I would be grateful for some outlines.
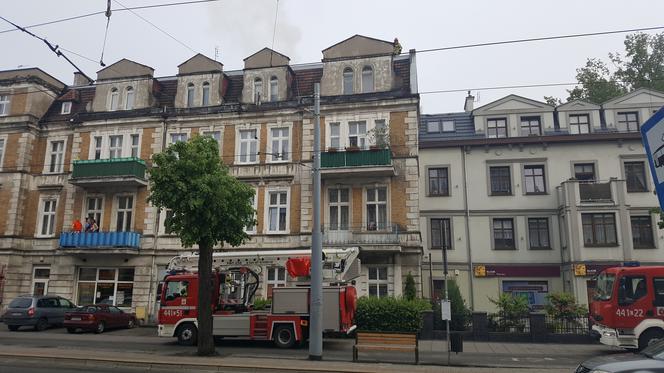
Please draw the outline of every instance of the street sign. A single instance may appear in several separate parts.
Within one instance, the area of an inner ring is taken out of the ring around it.
[[[441,300],[441,319],[444,320],[451,320],[451,304],[449,300]]]
[[[642,139],[645,150],[649,160],[651,173],[655,185],[655,189],[659,200],[660,207],[664,212],[664,107],[658,111],[642,125],[641,130]]]

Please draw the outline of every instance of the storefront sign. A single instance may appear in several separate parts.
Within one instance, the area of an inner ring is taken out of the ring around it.
[[[516,266],[500,265],[476,265],[474,268],[474,273],[475,277],[560,277],[560,267],[557,265],[520,265]]]
[[[575,276],[582,277],[592,277],[598,274],[605,269],[618,266],[621,264],[590,264],[578,263],[574,265],[574,272]]]

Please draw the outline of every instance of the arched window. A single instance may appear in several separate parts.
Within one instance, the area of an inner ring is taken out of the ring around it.
[[[133,88],[130,86],[126,88],[125,97],[125,110],[132,110],[134,105],[134,92]]]
[[[353,94],[354,92],[353,87],[354,73],[351,67],[346,67],[343,72],[343,94]]]
[[[261,78],[255,78],[254,81],[254,95],[253,95],[255,103],[259,103],[261,100],[263,96],[263,83]]]
[[[187,86],[187,107],[193,107],[194,105],[195,87],[193,83],[189,83]]]
[[[207,106],[209,105],[210,95],[210,85],[208,82],[204,82],[202,86],[202,106]]]
[[[278,100],[278,80],[276,76],[272,76],[270,79],[270,101],[274,101],[273,102]]]
[[[113,88],[111,89],[110,98],[110,110],[113,111],[117,110],[118,109],[118,105],[119,93],[117,88]]]
[[[368,66],[364,66],[362,70],[362,92],[365,93],[373,92],[374,90],[374,76],[372,67]]]

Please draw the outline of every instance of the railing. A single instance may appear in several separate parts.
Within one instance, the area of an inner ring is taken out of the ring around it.
[[[528,315],[522,316],[511,316],[505,315],[498,313],[500,314],[488,314],[488,331],[491,332],[525,333],[530,333],[530,319]]]
[[[556,318],[551,316],[547,315],[545,319],[547,331],[550,333],[563,334],[588,335],[590,331],[589,318],[587,317]]]
[[[402,231],[398,225],[385,223],[386,224],[369,224],[361,226],[326,225],[323,229],[323,243],[335,245],[346,244],[396,244],[400,242],[399,236]]]
[[[327,168],[353,167],[360,166],[382,166],[391,164],[391,153],[390,149],[376,149],[374,150],[342,151],[338,152],[323,152],[321,155],[321,168]]]
[[[131,157],[127,158],[121,158],[90,160],[75,160],[73,163],[72,179],[91,178],[111,177],[132,176],[141,179],[145,179],[146,165],[144,161],[138,158]]]
[[[613,201],[611,187],[611,182],[578,182],[579,190],[579,194],[581,202],[602,202]]]
[[[60,234],[59,244],[61,248],[127,248],[140,249],[141,234],[136,232],[64,232]]]

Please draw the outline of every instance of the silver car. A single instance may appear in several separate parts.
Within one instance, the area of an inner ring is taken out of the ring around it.
[[[576,368],[575,373],[664,373],[664,339],[651,344],[640,352],[636,353],[632,353],[618,354],[596,357],[585,361]]]
[[[22,326],[30,326],[39,331],[43,330],[53,325],[62,325],[64,321],[64,313],[76,307],[73,303],[66,299],[58,296],[50,295],[35,296],[27,295],[17,297],[10,303],[3,317],[3,321],[7,325],[9,330],[14,331],[18,330]]]

